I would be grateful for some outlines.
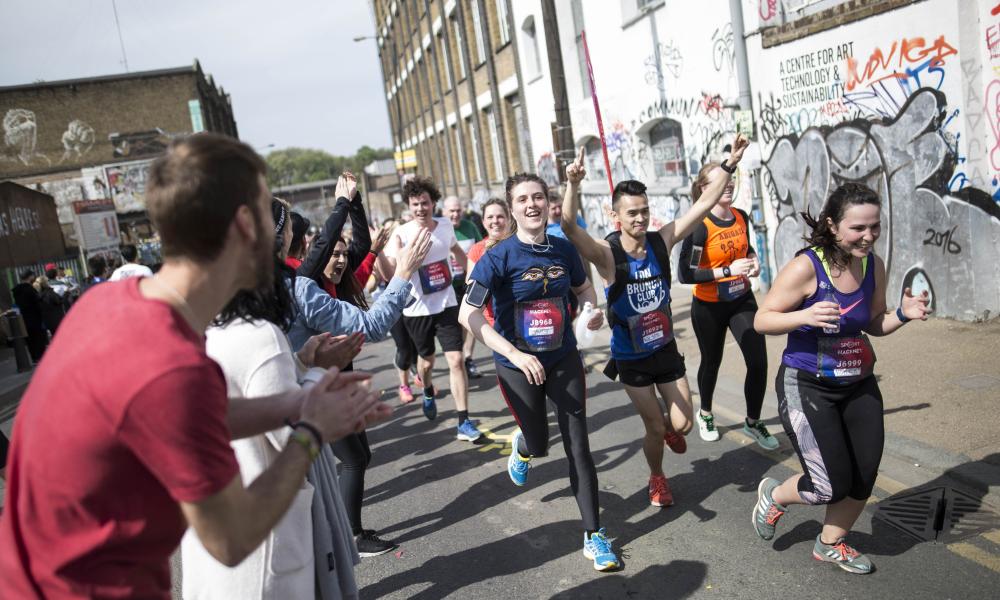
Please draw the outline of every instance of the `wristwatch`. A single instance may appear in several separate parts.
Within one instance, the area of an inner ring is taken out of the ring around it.
[[[723,269],[723,273],[724,277],[731,277],[731,270],[729,266],[724,266]]]

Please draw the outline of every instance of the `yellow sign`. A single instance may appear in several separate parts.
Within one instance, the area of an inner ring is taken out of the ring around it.
[[[417,165],[417,159],[415,149],[410,149],[394,153],[395,165],[398,170],[401,170],[407,168],[415,168]]]

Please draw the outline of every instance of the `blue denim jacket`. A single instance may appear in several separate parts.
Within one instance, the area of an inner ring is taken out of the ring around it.
[[[411,281],[394,277],[367,312],[347,302],[334,299],[313,280],[306,277],[295,277],[294,294],[296,305],[296,317],[288,333],[288,338],[294,351],[299,350],[311,336],[324,332],[329,332],[334,335],[343,335],[359,332],[364,333],[366,342],[376,342],[387,338],[390,329],[400,317],[403,308],[410,300]]]

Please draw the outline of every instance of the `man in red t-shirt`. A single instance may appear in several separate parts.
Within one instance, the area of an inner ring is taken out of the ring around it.
[[[272,284],[274,231],[263,161],[246,145],[220,135],[200,134],[176,142],[150,169],[146,197],[149,213],[161,236],[165,264],[156,276],[104,284],[85,294],[64,321],[23,397],[13,431],[4,511],[0,520],[0,596],[8,598],[170,597],[169,558],[190,524],[208,551],[223,564],[235,565],[258,546],[288,508],[320,446],[387,415],[389,409],[364,386],[365,375],[329,373],[314,388],[280,396],[228,402],[222,370],[206,356],[203,332],[215,315],[239,290]],[[289,444],[268,470],[245,489],[229,442],[231,437],[244,437],[279,428],[284,418],[298,419]]]

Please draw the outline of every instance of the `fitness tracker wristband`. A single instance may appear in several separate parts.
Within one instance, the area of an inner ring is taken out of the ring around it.
[[[735,173],[736,169],[737,169],[736,165],[729,165],[724,159],[719,166],[725,171],[731,174]]]
[[[910,321],[911,319],[907,317],[903,314],[901,306],[899,306],[896,310],[896,315],[900,322],[902,323],[906,323]]]
[[[731,277],[732,274],[730,266],[725,266],[721,269],[723,269],[723,276],[726,277]]]

